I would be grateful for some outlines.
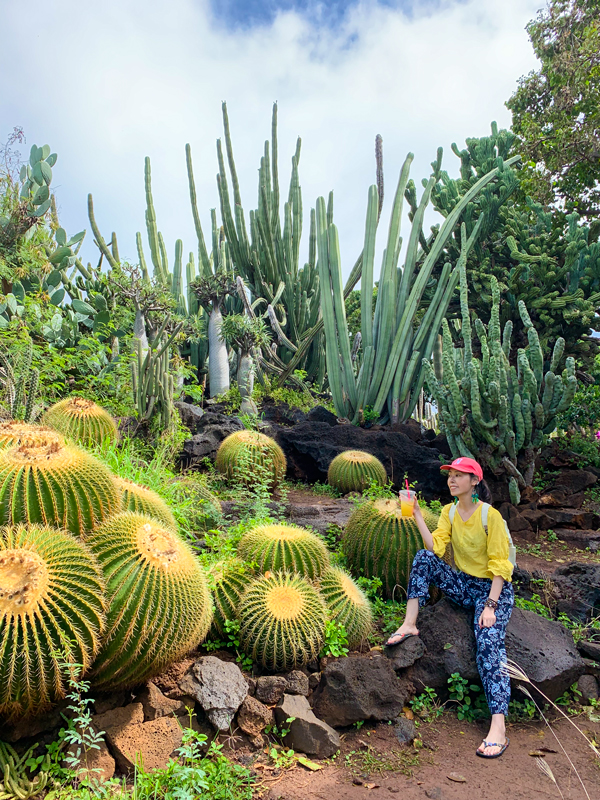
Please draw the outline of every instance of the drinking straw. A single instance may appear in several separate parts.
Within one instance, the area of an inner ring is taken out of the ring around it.
[[[405,479],[406,488],[408,493],[408,499],[410,499],[410,492],[409,485],[407,477]]]

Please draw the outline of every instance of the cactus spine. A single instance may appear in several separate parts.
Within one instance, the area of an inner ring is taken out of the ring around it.
[[[325,600],[332,620],[344,625],[350,647],[357,647],[365,640],[372,628],[373,616],[370,603],[366,596],[348,574],[343,570],[336,568],[330,568],[324,573],[319,584],[321,593]]]
[[[0,450],[0,524],[22,523],[46,525],[63,528],[83,537],[112,515],[120,510],[120,499],[112,475],[106,467],[94,457],[77,447],[65,444],[53,433],[47,438]]]
[[[328,470],[328,483],[344,493],[355,491],[361,492],[368,487],[372,480],[381,486],[385,485],[387,478],[385,467],[376,457],[366,452],[355,450],[350,450],[341,453],[333,459]]]
[[[323,644],[328,611],[323,599],[311,583],[301,576],[287,573],[267,574],[253,582],[243,596],[239,615],[240,623],[240,640],[243,651],[267,668],[279,671],[286,671],[305,664],[317,657]]]
[[[217,453],[216,462],[216,468],[230,479],[249,484],[257,481],[257,472],[263,471],[265,479],[274,487],[285,476],[286,468],[286,461],[284,453],[278,444],[268,436],[255,431],[243,430],[231,434],[222,442]]]
[[[44,415],[43,422],[50,427],[58,431],[64,436],[86,446],[94,446],[99,445],[106,441],[115,441],[118,437],[117,425],[111,415],[104,409],[92,401],[81,397],[71,397],[54,404]]]
[[[403,517],[399,503],[394,499],[379,499],[361,505],[353,513],[348,522],[344,533],[343,546],[352,572],[369,578],[376,577],[382,580],[384,592],[391,598],[397,585],[401,591],[406,592],[413,559],[417,551],[423,548],[422,538],[413,517]],[[432,531],[436,527],[438,517],[425,509],[423,513],[426,524]]]
[[[546,366],[537,333],[522,300],[517,306],[528,338],[527,347],[517,349],[516,367],[510,364],[512,323],[507,322],[502,333],[500,327],[500,289],[495,277],[491,276],[492,306],[489,324],[485,326],[479,319],[475,319],[475,331],[481,345],[482,359],[473,357],[463,230],[463,248],[460,261],[462,336],[465,348],[454,348],[448,324],[444,319],[443,356],[444,362],[443,381],[438,381],[429,362],[423,361],[427,383],[439,409],[440,426],[446,435],[454,457],[462,456],[473,457],[494,473],[508,475],[511,501],[519,503],[520,489],[532,483],[536,458],[548,435],[556,427],[556,416],[572,402],[577,386],[574,358],[567,358],[564,372],[558,373],[566,345],[561,337],[556,341],[552,355]]]
[[[149,516],[172,530],[177,530],[178,526],[172,511],[164,500],[155,492],[149,488],[121,478],[115,478],[117,489],[121,493],[122,510],[129,511]]]
[[[124,512],[113,517],[90,536],[88,542],[99,563],[105,577],[108,607],[107,616],[107,634],[93,668],[93,684],[100,689],[126,688],[141,684],[181,657],[204,639],[212,621],[212,605],[206,580],[200,564],[189,546],[174,533],[148,517],[130,512]]]
[[[238,545],[238,553],[244,560],[256,562],[259,572],[282,571],[294,572],[310,578],[316,578],[324,572],[329,565],[329,554],[325,545],[319,537],[303,529],[286,525],[273,524],[259,526],[251,530],[243,536]]]
[[[65,696],[66,684],[60,665],[61,654],[88,670],[96,654],[104,627],[104,582],[96,560],[86,545],[64,531],[35,525],[0,529],[0,714],[12,718],[38,713]]]

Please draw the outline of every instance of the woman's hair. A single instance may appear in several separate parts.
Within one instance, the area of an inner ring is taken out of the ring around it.
[[[486,481],[483,478],[478,484],[473,487],[473,492],[476,492],[478,495],[480,500],[486,503],[492,504],[493,500],[491,492],[489,487]]]

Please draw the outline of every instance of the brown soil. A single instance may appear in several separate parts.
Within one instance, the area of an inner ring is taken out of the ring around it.
[[[418,729],[424,746],[417,751],[411,746],[399,746],[391,726],[386,724],[368,725],[343,735],[342,750],[336,760],[317,772],[311,772],[300,765],[279,773],[261,769],[261,761],[266,764],[270,760],[261,754],[257,763],[257,773],[264,776],[261,788],[263,800],[356,800],[399,797],[403,800],[422,800],[429,798],[440,800],[510,800],[514,798],[533,800],[559,797],[559,793],[549,778],[542,774],[530,752],[545,747],[554,752],[545,752],[544,758],[552,770],[566,800],[583,800],[586,796],[577,777],[552,734],[542,722],[508,725],[510,746],[501,758],[485,761],[473,753],[487,731],[483,723],[471,724],[460,722],[452,711],[446,711],[441,718],[430,724],[422,723]],[[600,763],[580,736],[565,719],[553,723],[553,728],[577,769],[592,800],[600,798]],[[583,715],[574,720],[588,736],[600,741],[600,725],[591,723]],[[455,772],[466,780],[459,784],[447,777]]]

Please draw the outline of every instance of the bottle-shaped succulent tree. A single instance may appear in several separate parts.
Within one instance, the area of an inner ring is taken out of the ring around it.
[[[237,384],[242,400],[240,411],[246,414],[257,414],[257,408],[252,398],[255,365],[254,360],[254,353],[264,347],[268,347],[271,340],[264,322],[261,318],[238,314],[233,314],[225,316],[221,328],[221,334],[226,343],[236,351],[238,359],[237,370]]]
[[[234,292],[235,286],[231,273],[224,270],[210,276],[198,278],[190,287],[201,305],[205,307],[209,315],[208,329],[209,351],[209,382],[210,396],[214,397],[225,393],[230,388],[228,350],[221,329],[223,321],[222,306],[226,297]],[[224,242],[221,251],[227,252]]]

